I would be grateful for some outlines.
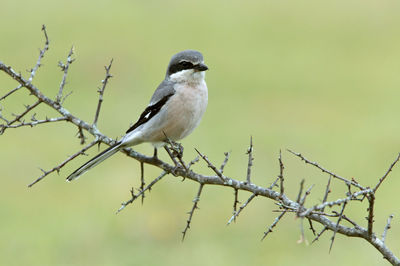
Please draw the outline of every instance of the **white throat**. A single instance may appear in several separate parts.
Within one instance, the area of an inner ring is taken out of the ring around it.
[[[177,83],[200,83],[203,81],[204,81],[205,76],[205,72],[203,71],[196,71],[192,69],[188,69],[186,70],[182,70],[171,75],[169,77],[170,80]]]

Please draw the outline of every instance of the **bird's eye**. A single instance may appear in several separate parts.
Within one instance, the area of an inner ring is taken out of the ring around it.
[[[181,61],[180,64],[184,69],[188,69],[193,67],[193,64],[187,61]]]

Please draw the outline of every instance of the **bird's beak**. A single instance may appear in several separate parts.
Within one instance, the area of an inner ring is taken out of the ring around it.
[[[204,63],[198,63],[200,64],[196,64],[194,67],[195,70],[200,71],[204,71],[208,70],[207,64],[206,66]]]

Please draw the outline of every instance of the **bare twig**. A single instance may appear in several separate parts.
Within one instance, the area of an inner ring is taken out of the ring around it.
[[[310,193],[312,188],[313,188],[314,184],[310,186],[307,190],[303,196],[300,200],[299,202],[300,206],[299,210],[300,208],[301,210],[304,205],[307,197]]]
[[[39,99],[38,101],[31,105],[26,105],[25,107],[26,109],[21,114],[17,115],[15,115],[15,118],[7,123],[7,124],[0,127],[0,136],[3,132],[4,134],[5,129],[8,128],[16,122],[19,121],[21,121],[22,118],[31,111],[38,106],[41,102]]]
[[[379,179],[379,181],[374,188],[373,191],[376,192],[379,187],[383,182],[392,170],[393,168],[400,159],[400,152],[394,161],[390,166],[389,168],[384,175],[384,176]]]
[[[312,232],[315,237],[316,233],[316,232],[313,226],[312,220],[308,218],[307,219],[309,223],[310,228],[309,228]]]
[[[32,82],[33,78],[34,78],[37,71],[42,64],[41,65],[41,61],[44,56],[46,52],[49,48],[49,41],[45,25],[42,25],[42,30],[44,34],[45,38],[45,44],[43,49],[39,50],[39,56],[37,61],[35,65],[31,70],[30,72],[30,76],[28,80],[28,82]],[[0,101],[3,100],[18,90],[23,87],[20,83],[17,87],[10,91],[6,94],[0,98]]]
[[[368,211],[368,219],[367,217],[368,223],[368,234],[371,238],[373,233],[374,213],[374,209],[375,195],[372,193],[368,193],[367,196],[369,204]]]
[[[110,73],[110,71],[113,61],[113,59],[112,58],[109,64],[109,65],[104,67],[106,72],[106,74],[105,78],[101,81],[102,83],[102,87],[98,89],[99,97],[99,99],[96,111],[95,116],[93,123],[93,126],[97,127],[97,123],[100,112],[101,106],[102,105],[104,92],[107,85],[108,81],[112,76]]]
[[[0,98],[0,101],[3,100],[15,92],[22,88],[21,84],[20,86],[19,84],[17,87],[11,90]]]
[[[3,118],[2,114],[3,109],[0,104],[0,119],[3,120],[7,125],[9,122],[4,116]],[[1,124],[0,126],[1,128]],[[0,131],[1,133],[1,129]]]
[[[227,163],[229,159],[230,152],[226,152],[224,153],[225,157],[225,158],[222,164],[221,165],[219,170],[221,174],[222,174]]]
[[[145,183],[144,176],[144,163],[142,162],[140,162],[141,172],[141,180],[140,191],[142,191],[144,190]],[[143,191],[142,195],[141,201],[142,205],[144,202],[145,194]]]
[[[285,214],[287,212],[286,210],[284,211],[276,218],[275,219],[274,221],[264,233],[263,237],[262,237],[261,241],[264,240],[269,233],[273,232],[273,230],[272,230],[277,224],[280,220]]]
[[[311,243],[313,243],[318,240],[319,240],[319,239],[321,236],[328,228],[326,225],[321,231],[318,235],[317,233],[317,235]]]
[[[281,212],[286,211],[291,213],[295,213],[298,214],[299,208],[295,208],[288,206],[278,204],[278,206],[282,207],[284,209],[282,210],[275,210],[272,212]],[[339,213],[335,212],[337,211],[332,211],[332,213],[328,213],[319,211],[313,211],[312,214],[319,215],[327,217],[339,217]],[[299,217],[303,218],[299,215],[298,217]]]
[[[325,203],[327,201],[328,195],[331,191],[330,188],[331,176],[329,176],[329,177],[326,188],[322,203]],[[324,210],[323,208],[322,211]]]
[[[298,202],[299,204],[301,199],[302,193],[304,186],[305,179],[302,179],[300,183],[300,187],[298,195],[296,200],[297,204]]]
[[[61,100],[60,105],[63,105],[65,100],[69,97],[67,96],[69,96],[74,92],[71,91],[69,92],[65,95],[63,97]]]
[[[367,190],[362,190],[354,193],[345,198],[336,200],[336,201],[325,202],[321,204],[313,206],[302,213],[299,214],[299,217],[305,217],[317,210],[317,211],[321,211],[322,210],[326,207],[328,206],[330,207],[343,204],[343,203],[355,200],[360,196],[362,196],[371,193],[372,190],[370,189],[365,189]]]
[[[235,214],[237,210],[237,204],[239,203],[238,198],[238,189],[235,188],[234,191],[234,197],[233,210],[233,214]],[[236,216],[234,219],[234,222],[236,222]]]
[[[234,214],[230,219],[227,224],[228,225],[239,216],[240,212],[257,196],[256,194],[252,194],[244,204],[240,207],[238,211],[234,213]]]
[[[365,188],[354,181],[351,181],[347,179],[337,175],[332,172],[325,169],[315,162],[313,162],[305,158],[302,154],[294,152],[288,149],[288,151],[298,157],[307,164],[313,165],[314,166],[319,169],[323,172],[328,174],[333,177],[338,179],[346,183],[349,183],[358,188],[364,190]]]
[[[191,167],[193,165],[199,161],[199,156],[196,156],[193,160],[189,162],[186,168],[189,170]]]
[[[279,158],[280,172],[278,177],[280,181],[280,195],[283,195],[284,193],[284,178],[283,173],[284,169],[284,165],[282,161],[281,150],[279,152]]]
[[[345,183],[345,184],[347,187],[348,191],[346,195],[351,195],[352,193],[351,188],[352,188],[350,183]]]
[[[253,141],[251,136],[250,138],[250,145],[247,151],[248,156],[248,160],[247,173],[246,182],[249,184],[251,184],[251,168],[253,165],[253,159],[254,161],[253,154]]]
[[[39,51],[39,56],[36,65],[32,68],[30,76],[28,80],[30,83],[33,79],[37,71],[41,65],[41,61],[44,56],[46,52],[49,48],[49,39],[47,34],[46,27],[45,25],[42,25],[42,30],[45,37],[45,44],[43,49]]]
[[[17,128],[26,126],[33,127],[40,124],[47,123],[51,123],[56,122],[65,121],[68,119],[64,117],[59,117],[57,118],[47,118],[43,120],[37,120],[29,122],[21,122],[20,124],[12,125],[0,125],[0,130],[1,132],[1,128]]]
[[[20,114],[19,115],[13,114],[15,117],[13,120],[9,121],[3,117],[1,117],[2,120],[6,122],[6,124],[4,125],[0,125],[0,135],[4,133],[4,131],[8,128],[12,128],[12,126],[15,122],[19,121],[23,124],[25,122],[20,120],[27,114],[38,106],[41,102],[40,100],[31,105],[25,105],[25,111],[24,111]]]
[[[207,157],[207,156],[204,155],[200,153],[198,149],[195,148],[196,151],[199,155],[208,165],[208,167],[212,169],[217,175],[221,180],[221,181],[225,182],[226,178],[215,166],[211,163]]]
[[[72,64],[75,59],[72,59],[73,51],[74,51],[74,47],[72,46],[69,53],[67,57],[67,60],[65,64],[60,61],[59,62],[59,66],[64,73],[63,76],[62,80],[60,84],[59,91],[56,98],[56,103],[60,104],[61,101],[63,96],[63,90],[66,83],[66,79],[67,77],[70,64]]]
[[[198,209],[198,202],[200,201],[200,197],[202,190],[204,186],[205,185],[201,183],[199,187],[199,189],[196,196],[193,200],[193,205],[191,211],[188,213],[189,215],[185,229],[182,232],[182,242],[185,238],[187,230],[190,228],[191,221],[195,210]]]
[[[394,216],[393,214],[389,216],[387,220],[387,223],[382,234],[382,242],[385,243],[386,238],[388,230],[391,228],[391,222]]]
[[[68,162],[72,161],[72,160],[80,155],[86,154],[84,153],[98,142],[98,140],[96,139],[82,149],[74,154],[70,156],[65,160],[61,163],[55,167],[48,171],[41,169],[43,173],[42,175],[30,184],[29,183],[28,187],[32,187],[35,184],[40,181],[44,178],[51,173],[56,171],[59,172],[61,168],[65,166]]]
[[[331,239],[331,243],[330,245],[329,252],[331,251],[335,238],[337,231],[338,226],[342,218],[344,210],[346,206],[347,202],[344,202],[336,224],[333,235]]]
[[[163,171],[159,176],[150,183],[147,187],[142,190],[140,190],[138,194],[134,194],[133,192],[133,188],[131,191],[131,199],[125,202],[121,203],[121,207],[118,209],[116,213],[118,213],[122,211],[125,207],[132,203],[146,191],[149,190],[158,182],[165,176],[169,173],[167,171]]]
[[[269,189],[273,189],[274,187],[278,187],[277,182],[281,179],[278,177],[274,180],[275,181],[271,183],[271,185],[267,188]]]
[[[347,221],[352,224],[355,228],[360,228],[360,226],[354,221],[350,219],[350,218],[343,214],[342,216],[342,220],[343,219]],[[339,216],[340,214],[335,211],[332,212],[335,213]]]

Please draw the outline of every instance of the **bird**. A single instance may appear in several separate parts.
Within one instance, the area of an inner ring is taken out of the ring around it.
[[[130,127],[122,138],[113,145],[101,152],[77,169],[67,177],[67,181],[75,180],[85,173],[122,149],[144,143],[151,143],[155,148],[155,157],[158,148],[166,145],[167,140],[177,141],[182,139],[189,135],[199,124],[208,104],[208,89],[205,80],[205,72],[209,68],[204,62],[202,53],[195,50],[184,50],[172,56],[168,65],[165,77],[153,94],[148,105],[138,118],[137,122]]]

